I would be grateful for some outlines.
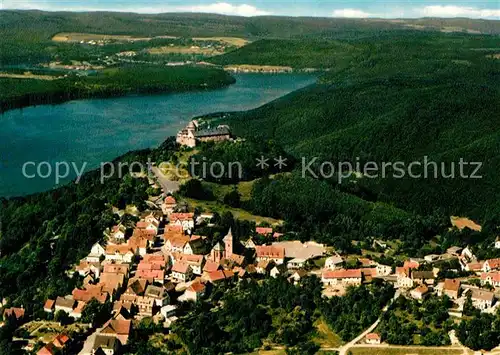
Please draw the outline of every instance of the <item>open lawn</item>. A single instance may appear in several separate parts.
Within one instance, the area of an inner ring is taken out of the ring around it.
[[[237,47],[241,47],[249,43],[249,41],[245,39],[236,37],[196,37],[192,39],[195,41],[217,41],[226,43]]]
[[[135,37],[127,35],[113,35],[103,34],[81,33],[71,33],[61,32],[52,37],[52,40],[56,42],[73,42],[88,41],[95,40],[93,41],[102,40],[106,40],[129,41],[136,41],[140,40],[145,41],[152,39],[149,37]]]
[[[418,348],[407,347],[397,348],[373,347],[355,347],[348,349],[353,355],[461,355],[468,354],[472,355],[474,353],[471,351],[467,351],[465,354],[463,349],[448,349],[444,347],[442,348],[430,348],[428,349],[416,347]]]
[[[201,48],[197,46],[188,47],[182,46],[163,46],[161,47],[155,47],[148,49],[148,53],[155,55],[174,54],[198,54],[210,56],[223,54],[224,53],[211,48]]]
[[[316,321],[314,325],[316,329],[316,333],[313,337],[313,341],[320,346],[324,348],[335,348],[340,347],[343,343],[341,339],[337,334],[333,332],[323,318],[323,316]]]
[[[254,221],[257,225],[263,222],[267,223],[271,225],[279,225],[283,223],[283,221],[267,217],[258,216],[254,215],[247,211],[242,209],[234,208],[228,206],[221,203],[217,201],[205,201],[187,198],[183,199],[192,207],[196,208],[197,207],[202,209],[207,212],[216,212],[222,214],[227,211],[231,212],[234,218],[243,220]]]
[[[83,332],[87,330],[87,326],[83,324],[77,323],[65,326],[61,326],[58,322],[46,321],[32,321],[22,326],[22,328],[27,330],[31,336],[45,343],[52,341],[56,336],[62,333],[70,334]]]

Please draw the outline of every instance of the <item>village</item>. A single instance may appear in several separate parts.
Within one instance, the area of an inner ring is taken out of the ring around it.
[[[257,279],[283,277],[296,284],[303,278],[313,274],[322,280],[324,297],[343,296],[347,288],[369,283],[378,278],[393,283],[398,295],[420,301],[432,294],[448,296],[454,302],[449,314],[460,318],[467,298],[471,299],[474,306],[482,312],[494,313],[500,303],[495,302],[498,296],[494,291],[500,286],[500,259],[478,261],[469,248],[452,247],[443,255],[429,255],[422,259],[408,259],[399,267],[378,263],[367,257],[341,255],[331,248],[319,243],[294,240],[268,226],[256,227],[254,233],[245,240],[237,240],[230,229],[220,240],[212,241],[196,232],[203,226],[213,226],[213,213],[186,212],[186,205],[164,192],[156,207],[145,212],[115,211],[125,221],[131,212],[140,219],[131,227],[120,223],[104,232],[102,241],[93,245],[85,257],[67,275],[78,274],[83,280],[83,284],[64,297],[45,300],[44,311],[52,318],[70,318],[78,325],[88,304],[112,302],[112,311],[104,325],[94,329],[91,324],[81,326],[87,336],[80,345],[66,333],[58,334],[37,351],[37,355],[47,355],[70,346],[82,355],[99,353],[118,354],[125,348],[135,324],[148,317],[167,330],[182,314],[183,302],[196,302],[205,297],[217,286],[229,287],[246,278]],[[440,268],[432,267],[436,260],[458,260],[462,270],[471,276],[439,279]],[[359,344],[377,345],[381,343],[380,335],[373,331],[362,335]],[[11,316],[21,321],[25,313],[23,308],[9,308],[4,310],[4,319]],[[24,348],[31,351],[38,339],[32,339]],[[378,247],[387,247],[382,241],[376,241]],[[500,249],[500,240],[493,246]],[[266,242],[259,246],[257,240]]]
[[[185,314],[186,303],[195,303],[208,297],[215,288],[230,287],[247,278],[258,280],[281,277],[296,285],[307,276],[314,276],[321,280],[323,297],[343,297],[349,288],[371,283],[378,279],[392,284],[396,290],[395,299],[402,297],[422,302],[432,295],[449,297],[453,305],[448,311],[450,316],[461,318],[468,300],[480,312],[495,314],[499,305],[500,291],[500,259],[479,261],[470,248],[451,247],[442,255],[427,255],[423,258],[408,258],[399,261],[401,266],[375,261],[377,254],[364,250],[361,256],[340,254],[332,247],[312,241],[300,242],[292,231],[285,232],[281,225],[260,224],[245,238],[235,238],[231,228],[218,238],[210,238],[198,231],[217,226],[212,212],[195,210],[177,193],[173,194],[161,184],[157,176],[148,176],[150,186],[158,189],[163,186],[161,196],[150,196],[149,209],[140,213],[133,205],[122,210],[112,207],[121,222],[104,231],[102,240],[91,247],[87,256],[66,273],[71,278],[76,276],[84,281],[68,295],[46,300],[43,307],[48,319],[63,324],[72,324],[73,338],[67,331],[30,338],[23,349],[40,355],[52,355],[61,350],[82,355],[105,354],[110,355],[124,353],[135,326],[145,319],[162,326],[166,333],[177,320]],[[177,134],[177,143],[192,149],[200,142],[233,140],[229,127],[201,128],[199,121],[193,120]],[[351,342],[338,350],[343,354],[349,346],[383,346],[377,326],[378,322]],[[87,307],[94,307],[95,303],[113,305],[105,321],[98,326],[84,322],[82,317]],[[19,307],[3,309],[3,318],[12,317],[22,322],[25,316],[25,309]],[[481,227],[466,219],[451,218],[452,224],[459,229],[479,230]],[[444,277],[439,266],[442,261],[455,261],[459,268],[448,271]],[[383,240],[374,240],[372,250],[387,250],[391,247]],[[500,238],[491,246],[500,250]],[[21,327],[36,334],[27,323]],[[45,344],[40,349],[34,348],[41,343]]]

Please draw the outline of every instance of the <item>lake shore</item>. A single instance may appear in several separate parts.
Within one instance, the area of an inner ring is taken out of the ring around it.
[[[122,97],[133,94],[162,94],[212,90],[222,88],[235,83],[236,79],[225,71],[213,68],[194,67],[172,68],[149,68],[125,68],[105,70],[98,75],[81,77],[71,76],[49,81],[30,78],[25,79],[8,77],[0,77],[0,113],[15,109],[41,105],[59,104],[69,101],[81,99]]]

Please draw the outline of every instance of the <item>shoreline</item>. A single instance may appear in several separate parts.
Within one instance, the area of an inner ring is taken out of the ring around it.
[[[78,90],[72,91],[61,91],[42,93],[31,93],[6,100],[0,101],[0,116],[6,112],[14,110],[20,110],[24,108],[34,107],[48,105],[57,105],[76,100],[99,99],[107,99],[137,95],[152,95],[169,94],[193,92],[207,91],[219,89],[227,87],[236,83],[236,78],[231,78],[234,79],[224,83],[219,83],[212,85],[203,85],[188,87],[184,89],[164,88],[141,88],[129,90],[115,90],[88,92]]]

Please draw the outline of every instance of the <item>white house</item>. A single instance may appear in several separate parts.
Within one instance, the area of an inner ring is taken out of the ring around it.
[[[471,299],[474,306],[475,307],[481,310],[485,310],[492,307],[494,302],[495,297],[493,292],[477,289],[469,289],[471,294]]]
[[[323,284],[328,285],[335,285],[339,284],[350,285],[361,285],[362,281],[362,274],[361,269],[336,270],[324,269],[322,275],[322,280]]]
[[[383,276],[387,276],[391,274],[392,272],[392,267],[390,266],[377,263],[376,267],[377,271],[377,275]]]
[[[287,267],[290,269],[299,269],[304,267],[306,263],[307,260],[305,259],[299,258],[295,258],[287,262]]]
[[[175,316],[177,310],[177,306],[173,305],[166,305],[160,309],[160,312],[161,314],[165,319],[170,317]]]
[[[185,282],[191,279],[192,274],[192,270],[189,264],[185,262],[176,262],[173,266],[171,271],[172,271],[172,278],[178,282]]]
[[[101,256],[105,255],[105,250],[99,243],[95,243],[92,247],[90,252],[88,256],[87,256],[85,260],[90,263],[99,263],[100,261]]]
[[[494,287],[500,287],[500,272],[491,272],[489,273],[482,273],[481,276],[481,284],[483,285],[488,284]]]
[[[381,343],[381,338],[379,334],[375,333],[370,333],[366,335],[365,340],[367,344],[369,344],[376,345]]]
[[[339,269],[342,267],[343,261],[342,257],[339,255],[337,254],[327,258],[325,261],[325,266],[324,264],[325,269],[336,270],[334,269]]]
[[[169,218],[169,220],[171,225],[182,226],[183,230],[185,231],[194,229],[195,221],[194,217],[194,213],[172,213]]]

